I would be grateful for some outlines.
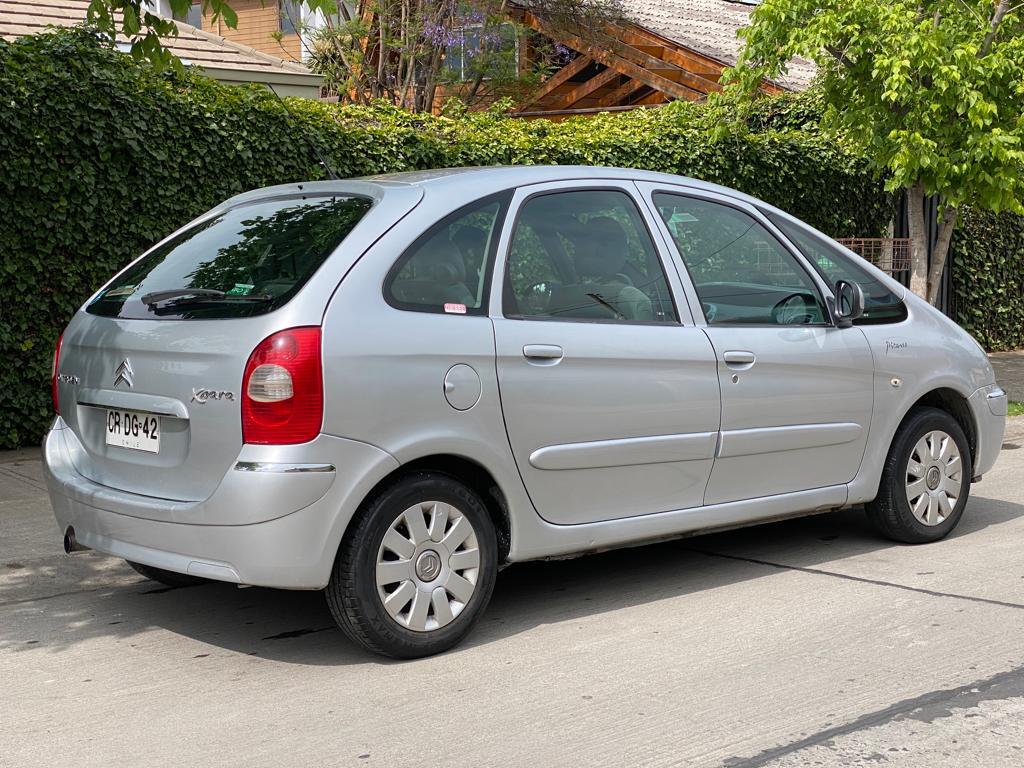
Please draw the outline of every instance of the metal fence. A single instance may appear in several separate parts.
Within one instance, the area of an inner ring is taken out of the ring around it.
[[[911,238],[844,238],[838,240],[839,243],[853,251],[877,267],[898,279],[902,278],[910,270]]]

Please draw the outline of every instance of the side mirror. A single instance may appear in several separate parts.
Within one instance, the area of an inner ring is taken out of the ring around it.
[[[855,320],[859,319],[864,314],[865,300],[862,288],[856,283],[841,280],[836,283],[834,291],[835,295],[835,314],[836,326],[842,328],[851,326]]]

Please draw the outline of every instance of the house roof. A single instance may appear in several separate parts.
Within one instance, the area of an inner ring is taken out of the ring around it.
[[[210,75],[220,80],[231,82],[260,82],[301,84],[318,87],[320,78],[303,65],[278,58],[177,21],[178,38],[164,38],[164,45],[186,64],[202,68]],[[70,27],[86,21],[89,0],[0,0],[0,37],[10,39],[44,32],[49,26]],[[128,39],[119,35],[117,43],[128,44]],[[116,21],[120,24],[120,14],[115,14]]]
[[[626,19],[659,36],[730,66],[736,63],[742,44],[736,32],[749,24],[749,16],[756,3],[733,0],[620,0]],[[807,88],[815,72],[815,65],[801,58],[790,61],[788,73],[776,79],[778,85],[791,90],[802,90]]]

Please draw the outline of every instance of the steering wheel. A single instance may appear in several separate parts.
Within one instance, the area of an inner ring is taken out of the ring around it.
[[[803,292],[797,292],[788,295],[776,303],[771,310],[771,319],[773,324],[785,325],[811,324],[814,320],[814,314],[818,309],[817,304],[811,296]]]
[[[534,312],[542,313],[546,311],[550,303],[552,296],[554,285],[550,280],[543,280],[532,283],[528,286],[523,293],[520,299],[520,303],[528,306],[528,308]]]

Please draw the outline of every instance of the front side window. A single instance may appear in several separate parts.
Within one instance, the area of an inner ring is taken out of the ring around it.
[[[405,310],[462,314],[486,314],[488,278],[501,222],[509,195],[501,194],[478,201],[451,214],[421,236],[393,266],[385,284],[385,298],[395,307]]]
[[[254,316],[272,311],[289,301],[347,236],[372,206],[372,200],[358,196],[282,198],[254,202],[234,207],[188,229],[157,248],[122,273],[88,305],[86,312],[102,316],[141,319],[210,319]]]
[[[584,190],[539,195],[527,201],[521,209],[513,231],[508,255],[503,304],[506,316],[522,318],[638,322],[679,322],[653,241],[632,199],[624,192],[612,190]]]
[[[826,323],[827,315],[819,294],[809,274],[775,237],[747,213],[723,204],[676,194],[660,193],[654,195],[654,202],[672,237],[696,289],[708,324],[765,324],[776,325],[821,324]]]
[[[859,284],[865,295],[864,313],[854,324],[875,324],[900,322],[907,318],[906,306],[896,294],[861,265],[857,263],[857,257],[853,257],[842,251],[839,246],[775,214],[768,213],[769,218],[804,255],[819,272],[826,281],[833,285],[840,280]]]

